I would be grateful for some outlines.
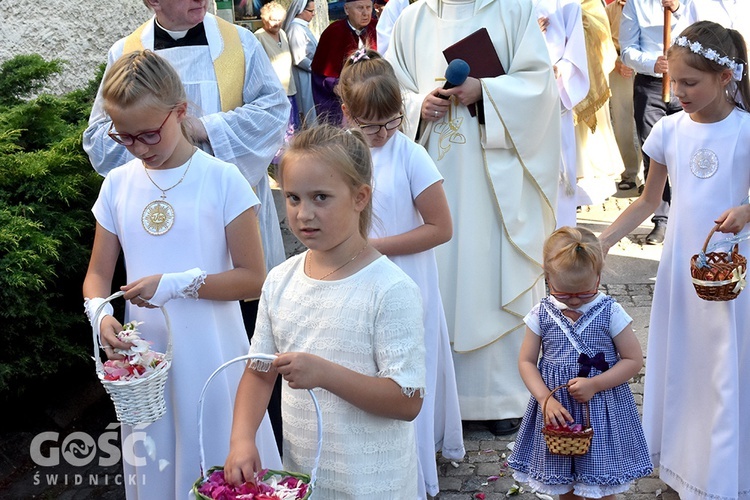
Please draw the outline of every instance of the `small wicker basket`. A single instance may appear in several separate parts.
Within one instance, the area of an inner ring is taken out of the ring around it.
[[[588,402],[584,404],[584,416],[585,422],[584,429],[580,432],[574,432],[570,431],[549,429],[545,426],[542,430],[548,450],[553,454],[571,456],[577,456],[586,454],[589,450],[594,432],[590,425]],[[544,415],[546,415],[546,407],[548,401],[556,391],[566,387],[566,385],[560,385],[551,391],[544,401],[542,410]]]
[[[201,477],[197,479],[193,485],[192,492],[196,499],[203,500],[212,500],[198,491],[214,471],[223,470],[222,466],[215,466],[206,470],[206,461],[203,443],[203,419],[204,399],[210,383],[216,376],[229,366],[239,361],[255,360],[272,362],[277,356],[268,354],[249,355],[240,356],[226,362],[217,368],[209,377],[205,383],[199,398],[198,419],[198,433],[200,460],[200,469]],[[311,398],[316,412],[317,424],[317,452],[310,475],[301,473],[273,470],[268,470],[266,474],[262,479],[266,480],[273,476],[292,476],[309,485],[307,493],[302,500],[310,500],[315,484],[322,451],[323,430],[322,425],[322,413],[317,398],[312,390],[307,389]]]
[[[170,320],[166,310],[160,307],[165,319],[168,336],[167,349],[162,362],[147,376],[129,380],[106,380],[102,362],[99,356],[100,342],[100,326],[96,321],[93,330],[94,357],[97,375],[114,404],[118,421],[126,424],[135,425],[155,422],[165,414],[166,410],[164,394],[164,389],[172,359],[172,337]],[[125,292],[119,291],[106,298],[96,311],[94,317],[98,316],[106,304],[117,298],[121,297]]]
[[[747,259],[738,252],[738,243],[733,246],[731,253],[721,252],[715,252],[705,253],[711,238],[720,225],[716,224],[710,232],[704,243],[702,250],[699,254],[693,255],[690,261],[690,269],[692,281],[697,294],[701,299],[709,301],[727,301],[735,299],[744,288],[745,276],[747,269]],[[705,255],[706,267],[698,267],[702,255]]]

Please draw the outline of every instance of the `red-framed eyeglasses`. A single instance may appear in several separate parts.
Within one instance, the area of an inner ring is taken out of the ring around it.
[[[143,132],[139,134],[135,135],[113,132],[113,123],[109,126],[108,135],[116,142],[125,146],[130,146],[134,144],[136,140],[147,145],[157,145],[161,140],[161,131],[173,110],[170,111],[158,129]]]
[[[563,292],[554,292],[552,287],[548,280],[547,283],[550,291],[550,295],[559,300],[566,300],[574,298],[583,299],[589,299],[597,295],[599,292],[598,288],[600,283],[600,277],[597,281],[595,289],[587,291],[573,293]]]

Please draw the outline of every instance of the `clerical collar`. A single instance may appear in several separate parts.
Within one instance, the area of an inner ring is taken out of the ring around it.
[[[155,19],[155,24],[160,28],[170,35],[174,40],[178,40],[182,38],[187,34],[189,30],[184,30],[176,31],[167,29],[162,26],[158,21],[158,19]]]
[[[208,43],[203,22],[185,31],[173,31],[164,29],[155,19],[154,28],[154,50],[166,49],[175,47],[196,46],[206,46]]]
[[[355,28],[353,26],[349,20],[347,18],[347,23],[351,30],[359,37],[365,32],[367,28],[366,26],[363,28],[358,30]]]

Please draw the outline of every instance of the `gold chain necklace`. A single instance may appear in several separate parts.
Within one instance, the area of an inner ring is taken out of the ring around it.
[[[159,200],[155,200],[149,203],[144,209],[142,215],[142,224],[145,230],[151,235],[158,236],[165,234],[172,228],[175,218],[175,211],[171,204],[166,201],[167,192],[181,184],[189,171],[196,148],[193,147],[189,161],[185,170],[179,181],[170,187],[165,189],[161,188],[151,177],[146,166],[143,162],[144,170],[148,178],[153,185],[162,192]]]
[[[329,272],[317,280],[323,280],[336,272],[340,270],[355,260],[360,256],[367,247],[369,243],[367,241],[364,246],[349,260],[334,270]],[[308,277],[312,277],[310,269],[310,255],[309,252],[306,256],[306,270]]]

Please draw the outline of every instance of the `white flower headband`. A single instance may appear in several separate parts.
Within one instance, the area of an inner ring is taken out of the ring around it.
[[[675,39],[675,44],[684,47],[689,48],[692,52],[700,55],[718,64],[728,68],[732,71],[733,81],[741,81],[744,70],[744,65],[733,60],[726,56],[721,56],[716,50],[709,48],[704,49],[701,43],[697,41],[691,42],[686,36],[682,36]]]

